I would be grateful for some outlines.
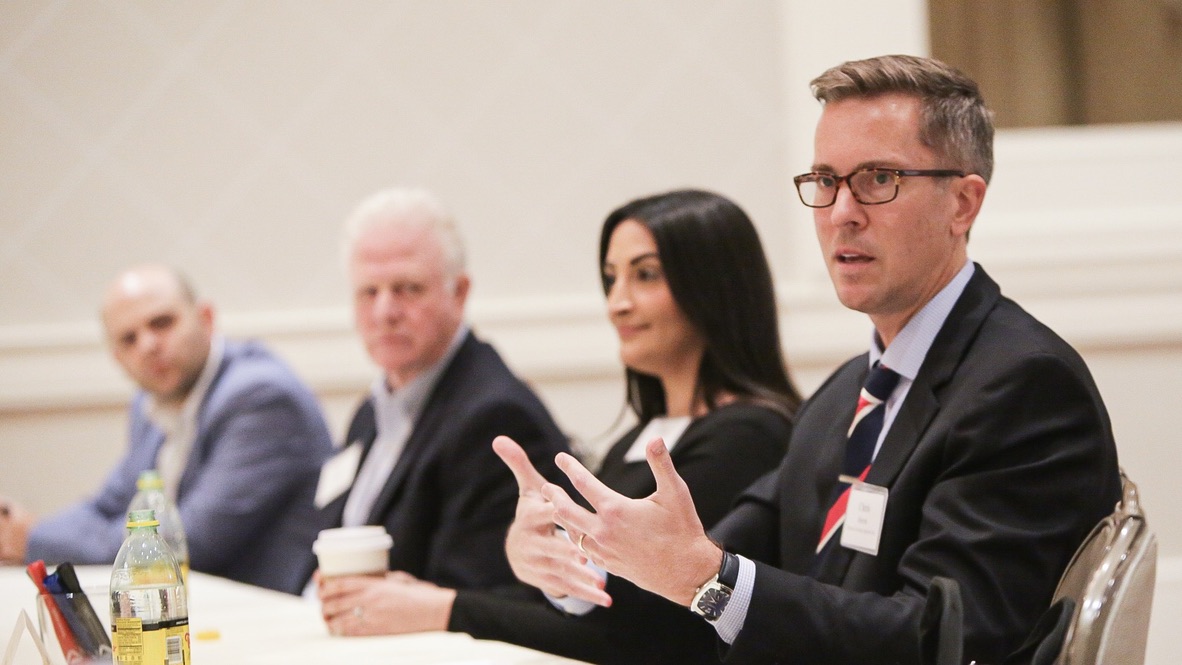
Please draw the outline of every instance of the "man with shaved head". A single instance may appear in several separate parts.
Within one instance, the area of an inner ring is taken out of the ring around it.
[[[311,555],[305,508],[311,511],[311,498],[301,493],[331,450],[331,440],[315,398],[289,368],[258,342],[235,342],[215,333],[213,305],[197,297],[185,277],[166,266],[146,265],[127,270],[114,280],[103,297],[101,317],[107,343],[116,361],[139,387],[130,408],[130,447],[97,494],[57,514],[39,520],[20,506],[4,500],[0,510],[0,564],[45,559],[48,563],[111,564],[125,536],[126,515],[140,472],[155,468],[161,473],[166,491],[177,504],[188,539],[192,569],[282,591],[297,592]]]

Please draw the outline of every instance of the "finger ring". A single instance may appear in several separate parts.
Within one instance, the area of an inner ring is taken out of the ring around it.
[[[586,555],[587,553],[584,547],[584,540],[587,535],[584,531],[580,536],[577,542],[577,546],[580,552]]]
[[[360,606],[355,606],[352,611],[354,617],[360,620],[363,615],[363,608]]]

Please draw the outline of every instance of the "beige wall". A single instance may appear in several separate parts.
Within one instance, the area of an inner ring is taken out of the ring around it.
[[[148,258],[178,263],[219,304],[225,332],[266,338],[317,389],[337,433],[373,373],[351,332],[336,244],[338,223],[360,196],[394,182],[432,187],[454,208],[468,237],[475,282],[470,318],[539,390],[565,428],[584,443],[601,442],[622,403],[612,332],[604,322],[595,271],[596,231],[607,210],[637,195],[680,186],[703,186],[734,197],[754,217],[769,251],[780,292],[785,342],[796,378],[810,392],[835,364],[866,345],[868,324],[835,304],[805,212],[794,201],[789,176],[808,168],[816,107],[806,92],[808,78],[839,60],[895,51],[927,52],[925,8],[920,0],[882,7],[845,0],[818,6],[785,2],[627,1],[393,2],[29,2],[0,5],[0,267],[0,493],[24,498],[39,511],[57,508],[92,490],[123,449],[123,406],[131,389],[101,348],[93,314],[100,287],[121,266]],[[1109,404],[1125,465],[1141,484],[1151,521],[1161,536],[1167,604],[1177,609],[1182,592],[1182,494],[1170,471],[1178,462],[1170,396],[1182,393],[1182,155],[1182,128],[1174,124],[1066,130],[1014,130],[998,137],[998,173],[969,249],[1007,291],[1083,351]],[[1164,629],[1156,629],[1150,662],[1172,663]],[[1154,621],[1178,622],[1177,610]]]
[[[253,311],[335,306],[341,302],[342,282],[334,252],[339,220],[361,196],[390,183],[416,183],[435,189],[457,212],[472,246],[477,298],[594,292],[594,233],[607,210],[638,194],[687,185],[707,185],[740,199],[774,239],[785,240],[785,160],[776,4],[764,2],[738,12],[718,3],[462,2],[418,2],[20,2],[0,6],[0,47],[3,51],[5,195],[0,324],[72,322],[91,315],[97,285],[129,261],[159,257],[182,265],[228,311]]]

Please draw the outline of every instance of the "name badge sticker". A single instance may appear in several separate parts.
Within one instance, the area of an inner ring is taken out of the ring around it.
[[[844,523],[842,529],[840,544],[844,547],[874,556],[878,553],[888,496],[887,488],[869,484],[850,478],[854,481],[851,485]]]
[[[359,466],[362,450],[362,445],[360,441],[355,441],[344,448],[323,464],[319,476],[314,502],[316,508],[321,510],[351,487]]]

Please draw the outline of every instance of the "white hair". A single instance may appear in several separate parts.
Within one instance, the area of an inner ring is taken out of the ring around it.
[[[453,217],[436,197],[425,189],[413,188],[388,188],[374,193],[359,203],[344,223],[343,254],[347,266],[351,260],[356,243],[364,231],[374,227],[427,229],[433,232],[444,255],[446,275],[452,280],[466,271],[466,259],[463,243]]]

